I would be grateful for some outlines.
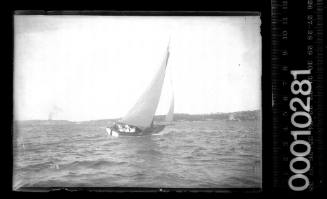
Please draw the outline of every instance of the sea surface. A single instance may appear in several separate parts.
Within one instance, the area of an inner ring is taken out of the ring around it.
[[[75,123],[44,123],[40,122],[30,123],[14,123],[14,160],[13,189],[17,190],[21,187],[147,187],[170,188],[260,188],[262,180],[261,170],[261,126],[259,121],[221,121],[178,121],[171,125],[166,127],[163,131],[155,135],[132,137],[110,137],[106,134],[105,125],[87,122]]]

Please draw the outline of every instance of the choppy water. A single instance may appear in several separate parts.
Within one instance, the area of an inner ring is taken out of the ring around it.
[[[18,125],[14,130],[14,180],[13,185],[14,189],[24,186],[30,187],[37,186],[70,186],[82,187],[86,186],[97,187],[147,187],[222,188],[244,188],[261,187],[261,131],[259,122],[255,121],[198,121],[194,122],[176,122],[173,126],[168,126],[158,135],[135,137],[108,137],[103,126],[85,123],[71,123],[63,125],[54,124],[50,125]]]

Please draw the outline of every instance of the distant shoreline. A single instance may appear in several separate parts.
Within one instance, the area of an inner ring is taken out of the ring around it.
[[[222,113],[202,114],[195,114],[175,113],[174,116],[174,121],[201,121],[222,120],[230,120],[241,121],[256,120],[260,119],[260,110],[255,110],[251,111],[242,111],[226,113]],[[60,124],[81,123],[94,123],[111,122],[119,120],[121,118],[116,118],[112,119],[104,119],[92,120],[80,121],[58,120],[14,120],[14,122],[21,123],[35,123],[56,124]],[[154,121],[159,122],[160,122],[165,120],[165,115],[155,115]]]

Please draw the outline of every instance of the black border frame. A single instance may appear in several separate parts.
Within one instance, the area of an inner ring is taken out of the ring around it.
[[[39,13],[55,15],[67,14],[73,14],[94,15],[96,12],[99,15],[111,15],[154,16],[241,16],[245,15],[250,16],[254,16],[260,14],[261,21],[262,49],[262,122],[262,173],[262,188],[254,189],[245,189],[241,188],[237,189],[177,189],[173,188],[169,189],[146,188],[141,190],[128,190],[129,188],[123,190],[120,188],[109,188],[116,192],[128,192],[132,191],[141,192],[184,192],[200,192],[213,193],[217,192],[230,193],[250,193],[259,194],[263,192],[272,192],[272,182],[271,165],[272,161],[271,138],[271,131],[272,127],[271,120],[271,86],[270,63],[270,47],[271,45],[270,28],[271,9],[269,1],[260,1],[245,5],[244,4],[238,5],[223,6],[222,9],[215,9],[223,11],[217,11],[201,9],[203,11],[177,10],[172,11],[153,9],[149,11],[145,10],[119,10],[119,9],[108,11],[101,10],[95,11],[79,11],[75,10],[59,11],[46,11],[42,10],[20,11],[11,10],[9,15],[10,21],[9,25],[11,30],[7,36],[11,38],[10,42],[13,49],[13,14],[41,14]],[[11,171],[8,178],[10,183],[7,187],[12,193],[12,164],[13,159],[12,154],[12,134],[9,137],[10,141],[10,153],[7,153],[8,160],[12,163],[9,165]],[[9,95],[9,97],[5,99],[12,106],[7,106],[10,110],[10,117],[5,119],[10,125],[10,131],[12,132],[12,122],[13,116],[12,112],[13,104],[13,97]],[[6,77],[12,80],[13,78],[13,50],[12,50],[7,58],[9,58],[10,67],[5,69],[12,73],[12,74]],[[85,188],[77,188],[74,190],[73,187],[70,191],[83,193],[87,192]],[[101,192],[106,191],[101,188],[90,188],[89,191],[97,191]],[[66,188],[60,188],[55,192],[70,192]],[[11,84],[11,87],[7,87],[6,92],[13,93],[13,88]],[[24,190],[16,193],[20,195],[25,192]],[[227,11],[229,10],[236,10],[234,11]]]

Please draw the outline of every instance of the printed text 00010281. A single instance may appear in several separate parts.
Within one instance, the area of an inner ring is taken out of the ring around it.
[[[310,75],[312,71],[308,70],[292,70],[291,73],[294,79],[291,84],[291,90],[292,94],[296,96],[291,99],[289,105],[290,108],[293,112],[291,116],[291,122],[292,126],[296,128],[302,130],[292,130],[291,133],[294,139],[290,146],[290,151],[293,156],[295,156],[290,162],[289,166],[293,174],[288,180],[288,184],[291,189],[295,191],[302,191],[308,188],[309,184],[309,178],[304,174],[310,170],[310,161],[305,157],[309,154],[311,150],[311,146],[309,142],[304,139],[300,139],[300,136],[307,136],[311,135],[311,131],[307,129],[312,123],[312,118],[310,114],[310,99],[309,95],[311,94],[311,82],[306,79],[298,80],[298,76],[303,75]],[[296,168],[295,165],[296,162],[302,162],[305,164],[305,168]],[[300,146],[300,145],[304,146],[306,150],[304,151],[299,151],[295,150],[296,146]],[[297,186],[294,184],[294,180],[298,180],[301,179],[305,182]],[[306,96],[305,102],[299,97],[303,97]],[[299,120],[300,117],[305,118],[304,120]],[[299,104],[298,109],[294,104]]]

